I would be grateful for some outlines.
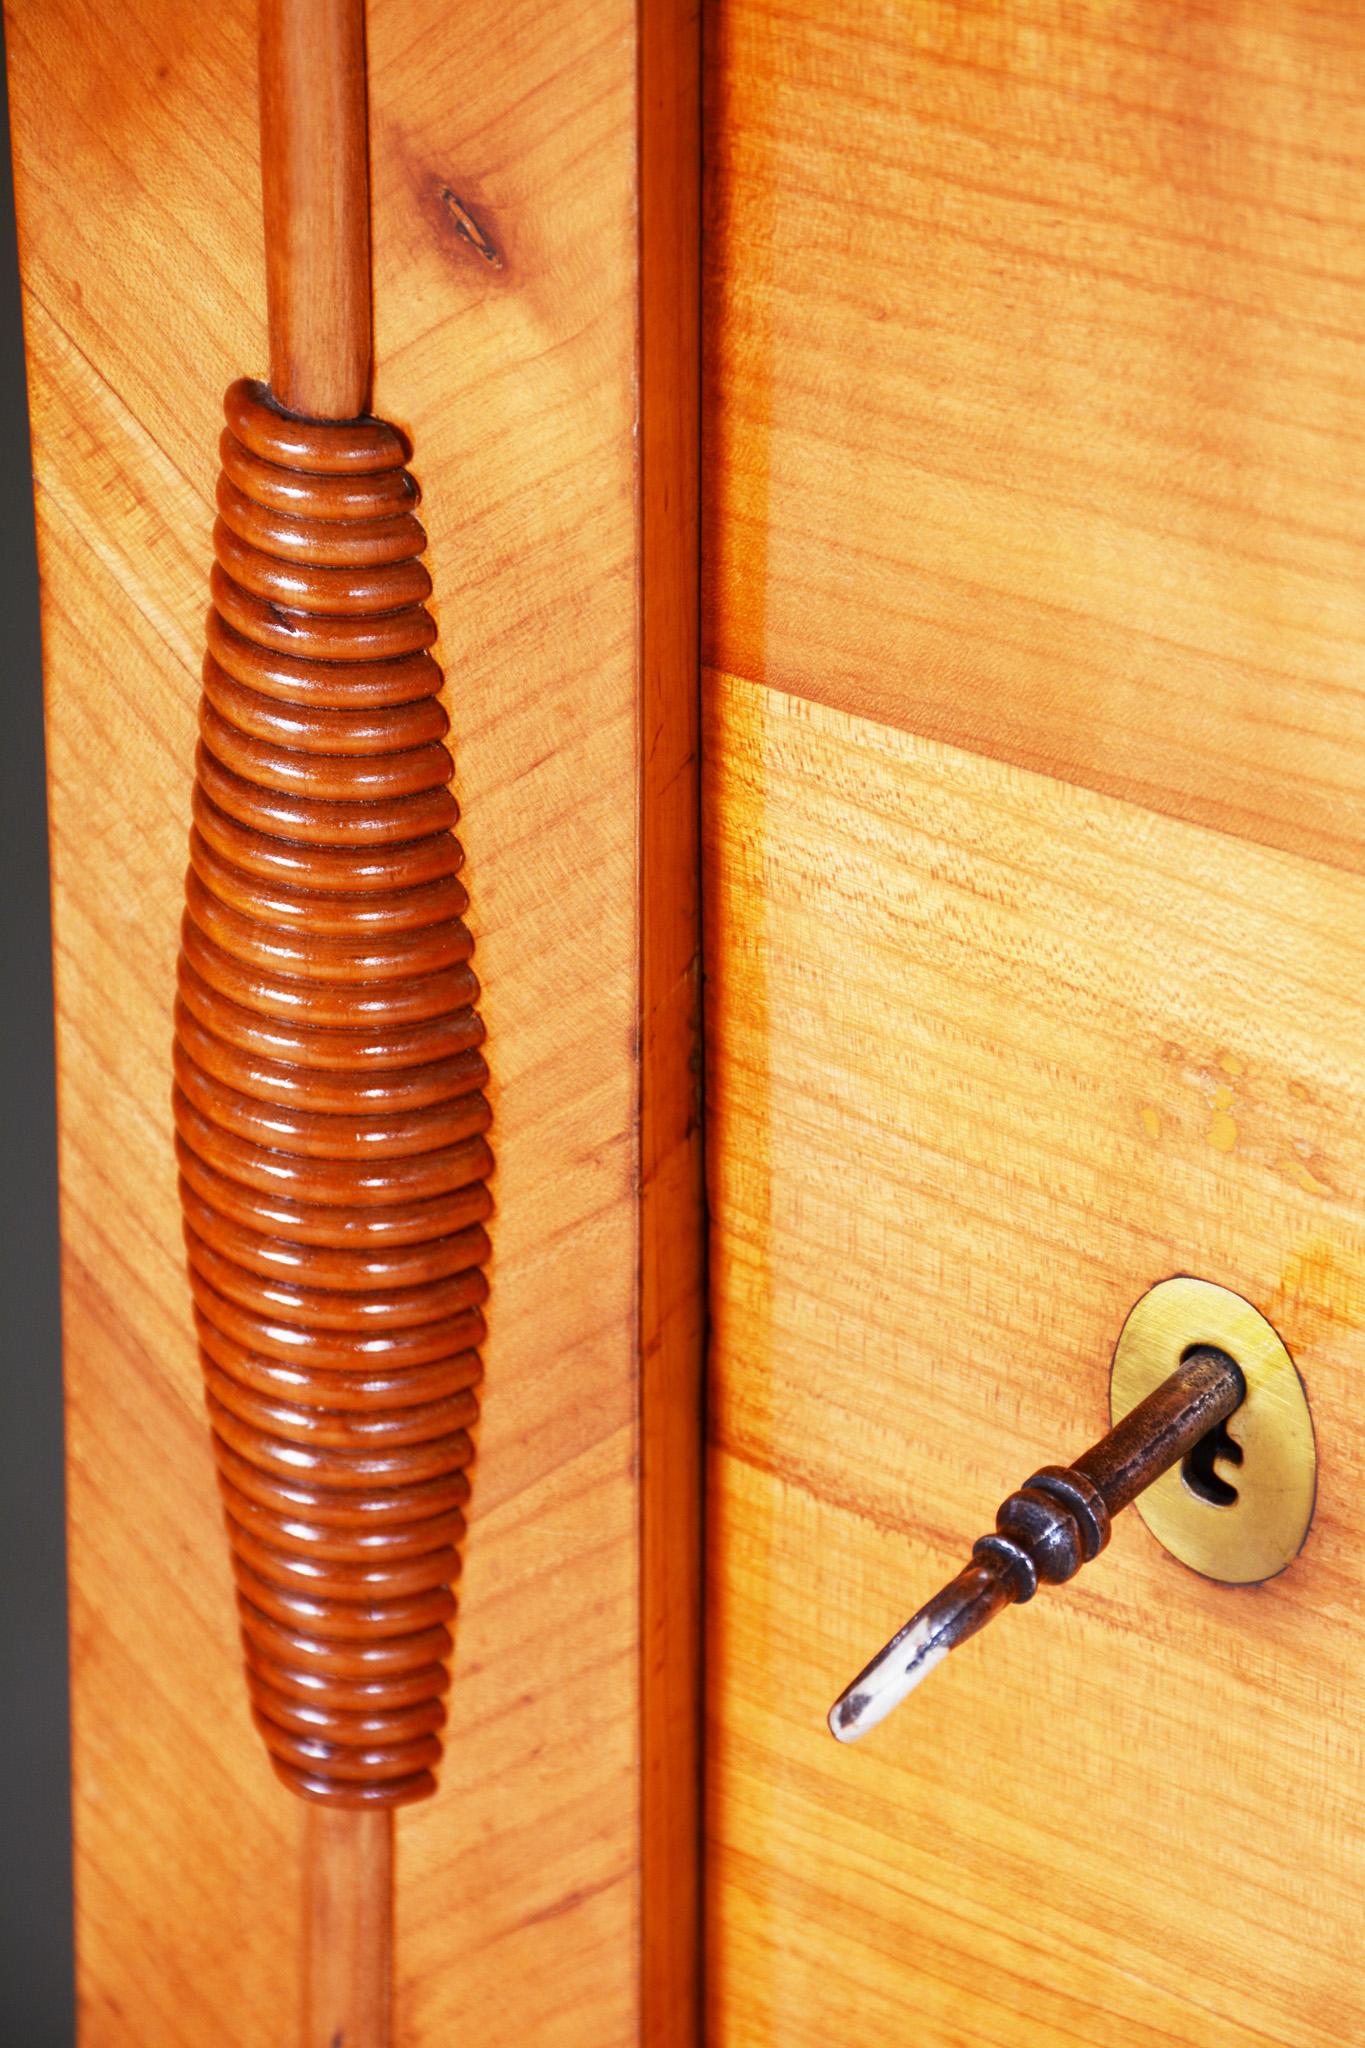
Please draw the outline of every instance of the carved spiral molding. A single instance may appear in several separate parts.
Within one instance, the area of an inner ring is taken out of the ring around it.
[[[236,1581],[251,1705],[278,1775],[304,1797],[344,1805],[400,1805],[434,1790],[469,1460],[484,1323],[489,1113],[453,796],[433,640],[417,495],[398,432],[381,422],[309,423],[280,412],[263,386],[242,380],[228,390],[175,1028],[177,1157],[195,1315]]]

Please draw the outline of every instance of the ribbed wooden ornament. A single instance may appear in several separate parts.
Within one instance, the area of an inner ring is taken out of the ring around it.
[[[278,1775],[305,1798],[340,1806],[396,1806],[432,1792],[439,1758],[486,1292],[489,1112],[451,777],[420,524],[402,436],[378,420],[304,421],[281,410],[264,387],[242,379],[228,390],[176,1014],[175,1110],[185,1232],[207,1397],[233,1559],[252,1710]]]

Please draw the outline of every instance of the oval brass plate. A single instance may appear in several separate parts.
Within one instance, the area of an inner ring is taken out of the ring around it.
[[[1290,1355],[1273,1327],[1250,1303],[1224,1287],[1192,1277],[1178,1277],[1160,1283],[1139,1300],[1125,1322],[1115,1353],[1111,1378],[1111,1416],[1116,1422],[1168,1376],[1191,1347],[1202,1343],[1218,1346],[1235,1358],[1247,1382],[1247,1397],[1227,1423],[1228,1434],[1243,1452],[1242,1462],[1220,1461],[1217,1473],[1236,1489],[1236,1501],[1216,1505],[1192,1489],[1178,1465],[1141,1494],[1135,1508],[1152,1533],[1175,1557],[1203,1575],[1232,1584],[1258,1583],[1282,1571],[1302,1548],[1312,1516],[1316,1487],[1316,1445],[1306,1395]]]

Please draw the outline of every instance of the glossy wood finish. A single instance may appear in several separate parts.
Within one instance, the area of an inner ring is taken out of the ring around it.
[[[389,1810],[313,1805],[308,1808],[304,1854],[315,1879],[306,1894],[302,1947],[307,1988],[303,2048],[389,2048],[393,1835]]]
[[[488,1123],[478,1015],[441,970],[470,959],[463,894],[430,889],[431,867],[463,863],[457,841],[438,852],[422,841],[411,815],[453,772],[432,679],[411,661],[436,636],[401,435],[360,413],[370,384],[369,178],[363,0],[261,0],[258,45],[271,390],[240,380],[230,388],[215,534],[218,646],[206,659],[200,733],[216,801],[199,784],[186,895],[196,966],[181,953],[175,1058],[182,1211],[254,1716],[282,1782],[312,1801],[387,1812],[435,1790],[472,1443],[487,1235],[451,1224],[448,1198],[481,1194],[492,1156],[468,1144]],[[392,2036],[392,1827],[339,1825],[305,1834],[304,2042],[387,2048]],[[274,1192],[306,1160],[309,1199],[284,1233],[243,1228],[247,1193]],[[433,1238],[415,1237],[422,1279],[390,1268],[393,1205],[429,1212]],[[384,708],[355,708],[342,677],[349,661],[373,671]],[[396,1161],[437,1168],[437,1198],[410,1203]],[[262,1060],[261,1030],[289,1025],[298,1059]],[[431,1026],[445,1023],[464,1057],[431,1060]],[[378,890],[367,868],[378,833],[395,849]],[[247,991],[231,985],[243,965],[271,970]],[[282,789],[296,800],[281,837],[274,799]],[[330,518],[326,486],[342,482],[345,517]],[[376,663],[372,637],[380,620],[394,652]],[[244,650],[274,654],[264,678]],[[280,629],[294,635],[281,672]],[[311,1021],[324,983],[330,1010]],[[328,874],[308,869],[321,844]]]
[[[644,1872],[643,1778],[687,1794],[643,1748],[642,1448],[645,1431],[696,1459],[698,1280],[670,1268],[671,1350],[661,1351],[642,1280],[641,1093],[681,1100],[654,1128],[686,1131],[696,1067],[662,1062],[643,1033],[641,852],[664,794],[687,817],[695,705],[665,657],[687,590],[644,577],[640,492],[670,507],[680,577],[693,509],[648,416],[686,391],[662,351],[641,383],[642,291],[665,328],[692,243],[672,230],[666,184],[649,214],[661,261],[641,267],[641,183],[658,165],[639,133],[639,23],[633,6],[438,8],[371,0],[377,412],[413,432],[456,768],[489,1043],[498,1156],[495,1294],[441,1792],[398,1817],[395,1875],[395,2036],[408,2048],[629,2046],[641,2038],[643,1957],[662,1902]],[[42,554],[59,989],[80,1975],[84,2039],[98,2048],[259,2048],[263,2025],[287,2038],[296,2008],[302,1812],[276,1784],[248,1712],[184,1278],[166,1067],[224,388],[265,356],[253,5],[134,0],[114,16],[58,1],[8,18]],[[661,1253],[698,1227],[676,1147],[659,1146],[651,1229]],[[651,970],[661,991],[689,984],[697,938],[661,936]],[[355,662],[349,714],[383,715],[374,669]],[[688,1975],[661,1999],[663,2037],[694,1996]],[[646,747],[642,645],[661,662]],[[288,735],[255,708],[253,742],[287,754]],[[253,1042],[250,1060],[286,1064],[300,1040]],[[691,1639],[675,1627],[650,1650],[695,1664]],[[267,478],[287,515],[300,495],[282,465]],[[653,1412],[663,1356],[674,1396],[666,1425]],[[287,905],[289,864],[252,884]],[[328,486],[332,510],[356,509],[344,472]],[[393,1246],[391,1284],[426,1282]],[[660,8],[684,49],[696,23]],[[439,728],[413,726],[413,746],[441,745]],[[671,1698],[689,1681],[650,1667]]]
[[[1365,1312],[1365,959],[1362,503],[1356,475],[1365,362],[1359,259],[1365,244],[1365,38],[1357,12],[1290,5],[864,8],[722,0],[710,22],[707,155],[708,1167],[713,1200],[709,1631],[709,2025],[718,2048],[890,2040],[971,2048],[1329,2048],[1365,2034],[1356,1934],[1365,1900],[1365,1783],[1353,1704],[1362,1649],[1356,1575],[1365,1452],[1357,1394]],[[867,1744],[840,1750],[824,1728],[827,1702],[998,1501],[1001,1479],[1102,1430],[1116,1332],[1147,1287],[1185,1271],[1245,1295],[1282,1333],[1306,1382],[1320,1449],[1318,1513],[1302,1556],[1264,1588],[1212,1586],[1175,1563],[1132,1517],[1069,1595],[1002,1619]]]
[[[269,384],[280,403],[292,411],[317,418],[352,419],[364,412],[368,403],[371,363],[370,223],[365,50],[365,0],[259,0],[259,85],[262,183],[269,321]]]
[[[176,1011],[175,1104],[186,1244],[255,1719],[281,1780],[306,1797],[342,1805],[398,1806],[433,1792],[442,1731],[484,1321],[489,1109],[458,840],[440,688],[416,500],[400,436],[376,422],[304,422],[280,412],[263,387],[243,380],[229,388],[215,579]],[[284,515],[230,481],[256,466],[289,475],[297,509]],[[339,477],[348,495],[345,519],[330,518],[329,487]],[[405,507],[384,516],[395,473],[407,479]]]

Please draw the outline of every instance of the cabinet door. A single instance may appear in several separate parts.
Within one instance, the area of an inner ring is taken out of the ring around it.
[[[485,1386],[441,1791],[398,1819],[393,2032],[406,2048],[683,2044],[695,2033],[695,1710],[701,1294],[699,1132],[694,1110],[695,927],[697,22],[685,4],[373,0],[367,11],[377,412],[410,430],[445,670],[490,1069],[497,1166]],[[41,559],[58,995],[78,1965],[82,2048],[254,2048],[298,2039],[304,1809],[276,1783],[249,1714],[184,1267],[170,1111],[172,1020],[224,388],[267,364],[254,0],[13,1],[6,9]]]
[[[1365,1897],[1365,1773],[1357,1703],[1365,1284],[1365,524],[1359,480],[1365,380],[1365,23],[1355,11],[1281,5],[843,6],[716,0],[708,46],[704,676],[711,1280],[708,1951],[711,2039],[732,2048],[875,2043],[1329,2048],[1365,2034],[1357,1945]],[[1009,1489],[1103,1433],[1114,1339],[1143,1291],[1179,1272],[1235,1289],[1277,1326],[1308,1388],[1321,1463],[1312,1533],[1282,1577],[1233,1589],[1179,1565],[1132,1514],[1084,1577],[994,1624],[856,1749],[836,1746],[824,1726],[832,1697],[919,1602],[955,1571]]]

